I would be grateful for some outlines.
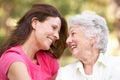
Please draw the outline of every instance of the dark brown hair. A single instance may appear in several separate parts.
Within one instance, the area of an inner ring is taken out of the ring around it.
[[[45,21],[47,17],[59,17],[61,21],[61,28],[59,36],[60,38],[59,40],[52,44],[50,50],[49,50],[54,57],[56,58],[60,58],[60,56],[61,56],[63,52],[66,47],[66,43],[64,42],[66,42],[67,34],[67,23],[63,16],[60,13],[56,8],[48,4],[36,4],[34,5],[33,5],[31,9],[18,21],[16,28],[12,33],[11,35],[5,43],[1,46],[0,51],[0,56],[2,55],[4,51],[14,46],[20,45],[24,44],[26,40],[27,40],[31,33],[32,29],[32,27],[31,22],[33,17],[35,17],[40,21],[42,22]]]

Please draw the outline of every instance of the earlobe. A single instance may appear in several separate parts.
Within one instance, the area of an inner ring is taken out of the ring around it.
[[[98,35],[96,34],[95,36],[91,38],[91,44],[93,47],[95,43],[96,45],[96,40],[97,42]]]
[[[90,44],[93,48],[94,43],[94,39],[92,38],[90,41]]]

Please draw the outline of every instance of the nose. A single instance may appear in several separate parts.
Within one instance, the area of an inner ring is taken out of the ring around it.
[[[69,36],[68,35],[66,42],[68,44],[72,42],[72,38]]]
[[[59,33],[57,32],[55,32],[54,35],[57,41],[59,38]]]

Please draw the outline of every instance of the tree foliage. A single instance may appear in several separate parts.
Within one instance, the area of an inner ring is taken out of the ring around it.
[[[9,25],[9,21],[10,22],[9,20],[17,20],[16,21],[21,17],[22,17],[27,10],[30,9],[31,6],[36,3],[48,3],[54,6],[58,9],[60,10],[60,11],[65,17],[66,18],[71,15],[77,14],[84,10],[90,10],[94,11],[99,14],[106,18],[107,18],[108,15],[106,13],[107,9],[106,11],[108,4],[108,0],[0,0],[0,30],[3,29],[4,29],[6,34],[4,36],[8,35],[9,34],[8,31],[9,33],[12,29],[13,25]],[[114,30],[113,29],[112,26],[110,26],[109,27],[110,31]],[[111,23],[107,21],[109,26],[110,25],[111,25]]]

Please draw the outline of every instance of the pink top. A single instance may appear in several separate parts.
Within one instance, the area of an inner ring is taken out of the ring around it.
[[[22,50],[20,46],[15,46],[17,47],[12,47],[12,48],[4,52],[0,59],[0,80],[8,80],[7,76],[6,75],[6,74],[8,70],[10,65],[15,62],[22,62],[26,64],[30,77],[31,75],[32,80],[51,80],[51,77],[55,74],[57,73],[59,66],[57,59],[53,58],[52,54],[51,56],[50,53],[46,52],[40,51],[36,53],[36,57],[38,62],[38,64],[33,63],[26,55]]]

